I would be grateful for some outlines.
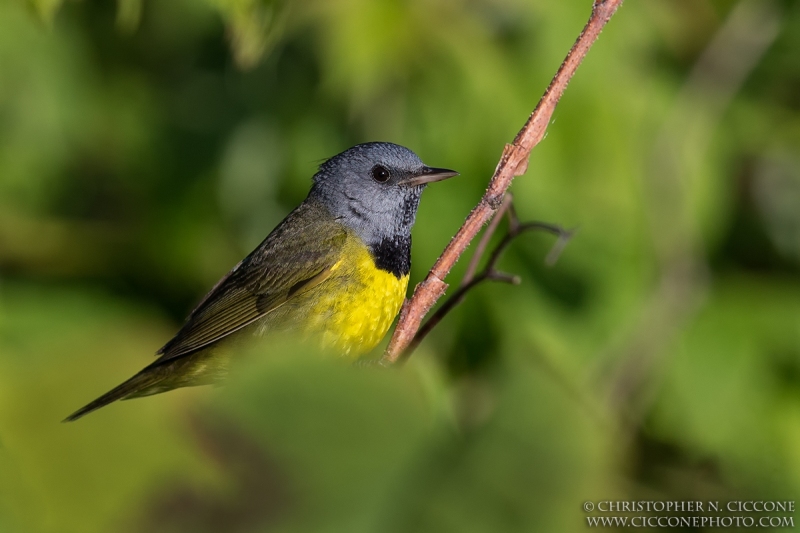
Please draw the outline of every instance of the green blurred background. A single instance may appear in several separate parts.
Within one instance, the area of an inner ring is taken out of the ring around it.
[[[462,177],[428,188],[414,230],[412,284],[418,282],[484,190],[504,145],[518,131],[589,15],[591,0],[223,0],[117,1],[0,1],[0,532],[440,532],[571,531],[585,527],[584,501],[605,499],[676,500],[797,499],[800,488],[800,3],[788,0],[628,0],[610,23],[566,92],[545,140],[533,153],[528,173],[512,186],[519,217],[580,228],[553,269],[542,262],[554,239],[533,233],[517,240],[499,266],[522,277],[522,285],[484,284],[445,319],[403,369],[355,368],[279,344],[262,350],[222,389],[196,388],[114,405],[72,425],[60,419],[147,364],[207,289],[304,198],[318,162],[360,141],[385,140],[409,146],[431,165],[456,168]],[[462,260],[448,281],[457,283],[468,261]]]

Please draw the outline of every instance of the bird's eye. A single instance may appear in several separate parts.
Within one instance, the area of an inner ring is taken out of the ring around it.
[[[372,168],[371,173],[374,180],[380,183],[384,183],[389,180],[390,174],[388,170],[384,167],[380,165],[377,165]]]

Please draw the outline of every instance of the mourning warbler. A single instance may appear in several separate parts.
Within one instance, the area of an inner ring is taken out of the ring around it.
[[[379,142],[356,145],[321,164],[307,198],[268,235],[264,241],[216,284],[191,313],[178,333],[157,352],[158,359],[128,380],[69,416],[65,421],[72,421],[116,400],[148,396],[181,387],[218,382],[227,372],[231,340],[241,336],[289,330],[318,339],[325,347],[354,358],[374,348],[384,336],[399,311],[406,292],[411,262],[411,233],[422,192],[427,184],[455,176],[458,172],[426,166],[414,152],[396,144]]]

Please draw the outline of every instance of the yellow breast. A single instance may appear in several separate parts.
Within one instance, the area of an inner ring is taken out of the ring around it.
[[[309,333],[321,334],[323,344],[351,357],[356,357],[374,348],[386,334],[403,303],[408,283],[408,275],[398,278],[393,274],[377,268],[366,246],[354,236],[347,240],[340,259],[334,267],[330,277],[314,290],[313,302],[306,322]]]

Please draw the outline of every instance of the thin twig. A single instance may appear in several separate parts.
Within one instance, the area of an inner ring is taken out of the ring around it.
[[[462,287],[471,281],[477,271],[480,261],[483,257],[490,241],[494,235],[505,213],[509,208],[513,208],[512,199],[512,195],[508,192],[504,197],[503,202],[497,212],[492,219],[486,230],[483,234],[466,270],[460,284]]]
[[[493,249],[483,270],[477,274],[467,272],[458,289],[433,314],[420,328],[414,338],[397,361],[403,361],[413,353],[422,341],[441,321],[444,317],[463,301],[468,292],[484,281],[498,281],[516,285],[520,283],[520,277],[497,270],[496,266],[502,254],[515,239],[524,233],[535,230],[546,231],[559,237],[552,249],[562,250],[574,234],[574,230],[566,230],[556,225],[540,222],[520,223],[513,208],[513,204],[508,200],[497,214],[493,222],[484,235],[481,242],[484,246],[479,246],[472,258],[470,267],[477,264],[484,253],[489,240],[497,228],[504,212],[509,214],[509,228],[508,232],[497,246]],[[548,259],[553,254],[551,250]]]
[[[500,207],[505,193],[514,177],[525,173],[531,151],[543,138],[553,113],[571,78],[606,24],[624,0],[594,0],[590,18],[533,112],[512,143],[506,146],[485,194],[440,256],[424,281],[418,284],[411,299],[404,305],[396,328],[382,360],[384,364],[394,363],[406,350],[414,338],[424,317],[446,290],[447,284],[443,281],[457,260],[464,252],[472,240]]]

